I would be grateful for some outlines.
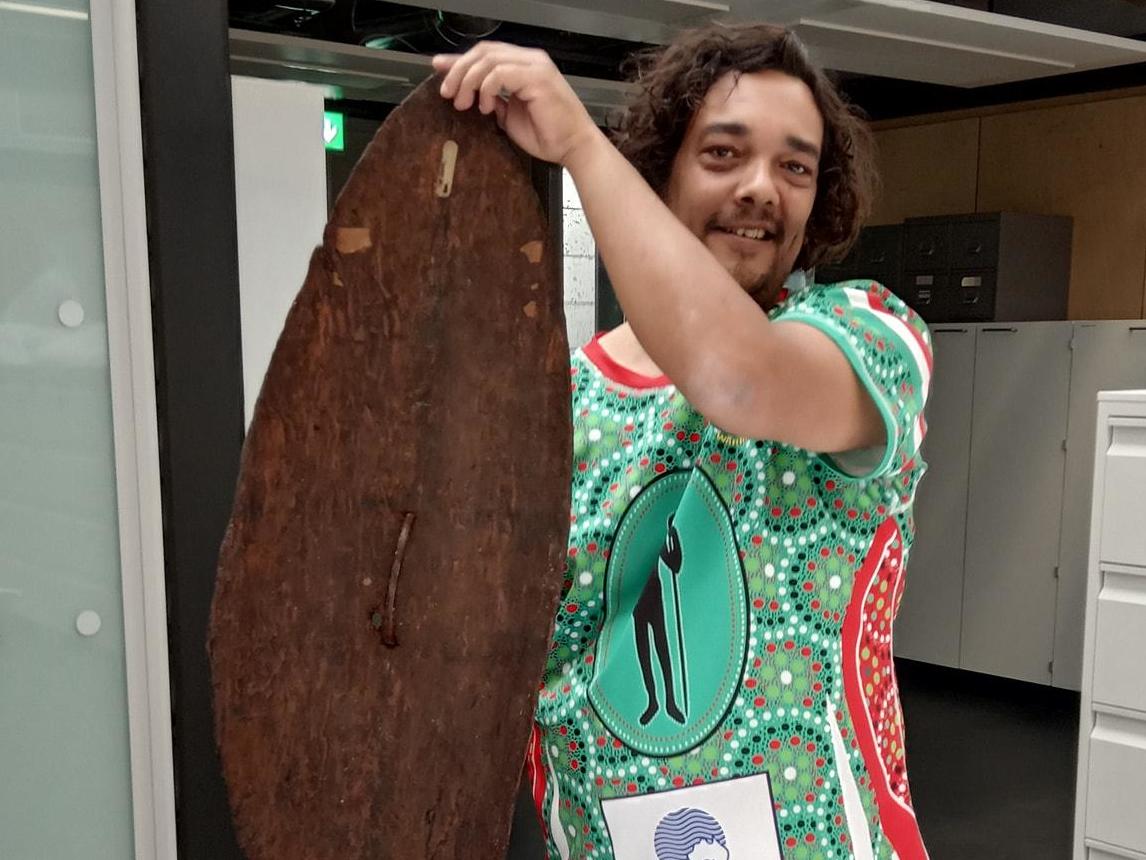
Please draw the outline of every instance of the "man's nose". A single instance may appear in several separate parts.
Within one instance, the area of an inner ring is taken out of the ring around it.
[[[762,159],[748,163],[742,173],[737,191],[738,202],[746,205],[767,206],[775,206],[778,202],[778,190],[770,164]]]

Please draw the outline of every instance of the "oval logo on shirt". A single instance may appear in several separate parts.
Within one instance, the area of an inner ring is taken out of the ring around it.
[[[600,718],[613,734],[638,752],[666,757],[692,750],[712,732],[728,710],[742,677],[747,641],[747,602],[745,582],[730,517],[712,481],[700,470],[670,472],[646,486],[625,511],[611,549],[606,575],[605,620],[597,643],[589,699]]]

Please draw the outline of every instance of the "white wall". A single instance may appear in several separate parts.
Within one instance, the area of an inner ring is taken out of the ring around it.
[[[250,420],[265,372],[291,303],[304,282],[312,250],[320,244],[327,216],[326,159],[322,134],[324,103],[323,88],[301,83],[274,81],[234,76],[232,82],[242,344],[246,420]]]
[[[583,345],[595,334],[595,245],[574,184],[567,171],[563,171],[563,183],[564,287],[564,301],[569,344],[571,348]]]
[[[291,303],[302,285],[313,249],[320,243],[327,218],[326,164],[322,130],[324,100],[322,88],[304,84],[233,76],[232,81],[242,339],[246,417],[249,422],[272,353]],[[585,344],[595,333],[595,245],[573,183],[567,172],[563,174],[564,302],[570,348]]]

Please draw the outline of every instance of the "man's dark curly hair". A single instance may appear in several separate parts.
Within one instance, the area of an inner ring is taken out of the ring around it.
[[[673,163],[695,113],[714,84],[725,75],[777,70],[803,81],[810,90],[825,125],[815,201],[806,228],[806,241],[794,265],[803,269],[842,259],[854,242],[873,202],[877,182],[872,137],[865,123],[843,99],[827,76],[812,63],[797,36],[785,28],[762,24],[732,26],[715,24],[682,33],[672,44],[636,55],[631,61],[631,72],[639,92],[613,133],[618,148],[662,197],[666,191]]]

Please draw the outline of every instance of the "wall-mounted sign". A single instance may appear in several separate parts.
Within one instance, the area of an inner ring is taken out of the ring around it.
[[[323,135],[326,150],[343,151],[345,146],[344,135],[344,117],[343,113],[324,111]]]

